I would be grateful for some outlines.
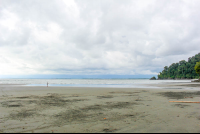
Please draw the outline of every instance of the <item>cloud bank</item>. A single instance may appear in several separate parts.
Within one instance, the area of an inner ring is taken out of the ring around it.
[[[91,75],[113,74],[122,75],[142,75],[151,74],[156,75],[162,70],[164,66],[168,66],[172,63],[184,60],[200,52],[200,0],[181,0],[177,1],[171,0],[94,0],[22,0],[15,1],[11,0],[0,0],[0,75],[46,74]]]

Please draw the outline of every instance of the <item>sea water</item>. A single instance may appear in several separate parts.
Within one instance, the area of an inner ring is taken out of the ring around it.
[[[57,86],[76,87],[120,87],[124,88],[133,87],[138,87],[142,88],[147,87],[148,84],[163,84],[171,82],[191,82],[191,80],[158,80],[140,79],[0,79],[0,84],[18,84],[28,86],[47,86],[47,82],[49,83],[48,86]]]

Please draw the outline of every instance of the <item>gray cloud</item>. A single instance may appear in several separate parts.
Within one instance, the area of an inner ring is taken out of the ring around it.
[[[199,10],[200,2],[197,0],[181,0],[177,1],[167,0],[122,0],[73,0],[66,1],[62,0],[28,0],[30,1],[22,0],[17,1],[9,0],[0,0],[0,60],[1,64],[0,69],[0,74],[157,74],[165,66],[192,56],[200,52],[200,8]]]

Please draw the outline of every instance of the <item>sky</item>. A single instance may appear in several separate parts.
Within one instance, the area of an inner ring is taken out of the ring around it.
[[[0,75],[22,75],[53,74],[76,75],[156,75],[163,70],[164,66],[168,66],[181,60],[186,60],[191,57],[200,52],[200,0],[0,0]]]

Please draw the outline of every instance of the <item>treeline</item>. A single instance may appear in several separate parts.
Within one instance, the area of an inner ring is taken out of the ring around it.
[[[174,63],[169,66],[170,67],[166,66],[165,66],[163,71],[158,74],[158,79],[194,79],[199,78],[199,76],[196,72],[194,68],[196,64],[196,62],[200,62],[200,53],[197,54],[195,56],[191,57],[188,58],[188,61],[182,60],[177,63]]]

